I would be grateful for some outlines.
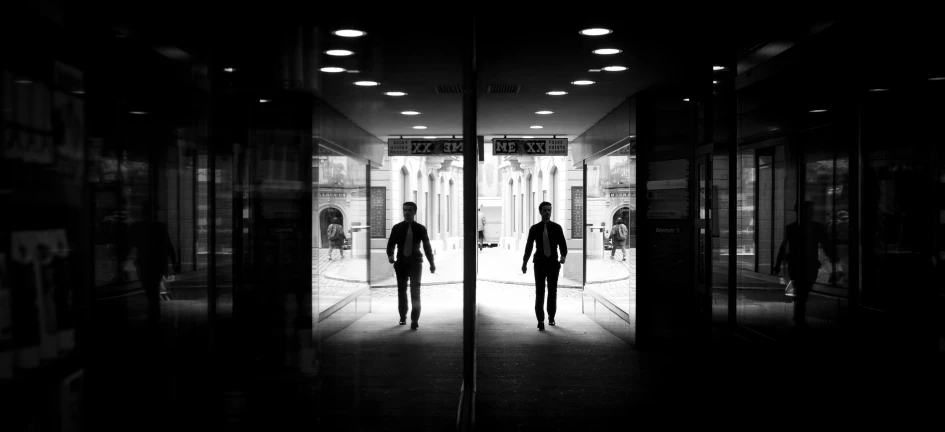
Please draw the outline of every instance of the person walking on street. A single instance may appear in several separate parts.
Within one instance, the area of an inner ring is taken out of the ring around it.
[[[482,211],[482,207],[480,204],[478,211],[478,217],[477,222],[479,250],[482,251],[484,239],[484,228],[486,223],[486,219]]]
[[[421,311],[421,302],[420,298],[423,257],[424,253],[430,264],[430,272],[434,274],[436,269],[434,258],[426,227],[414,221],[418,206],[413,202],[404,202],[403,207],[404,221],[392,227],[387,247],[387,253],[389,260],[394,266],[398,288],[398,306],[400,317],[399,325],[406,325],[407,303],[407,286],[409,278],[411,308],[411,329],[419,329],[418,321]],[[420,249],[422,243],[423,253],[422,255]],[[395,246],[397,251],[395,260]]]
[[[542,202],[538,209],[543,220],[529,228],[522,268],[523,275],[527,272],[527,262],[532,254],[532,244],[536,245],[536,252],[533,259],[533,269],[535,276],[536,291],[535,310],[539,331],[544,330],[544,306],[545,280],[547,280],[547,289],[548,293],[547,310],[550,325],[555,326],[557,283],[561,267],[565,262],[568,251],[562,227],[558,224],[551,221],[552,205],[547,202]],[[558,257],[558,249],[560,249],[560,261]]]
[[[332,219],[332,222],[328,228],[327,234],[329,241],[328,259],[331,260],[332,251],[337,248],[339,250],[339,254],[342,259],[344,258],[344,249],[343,249],[346,238],[343,227],[340,223],[340,219],[336,217]]]
[[[614,259],[617,248],[621,248],[623,261],[626,261],[626,243],[628,232],[627,228],[623,223],[622,217],[617,219],[611,231],[611,239],[612,243],[611,254],[611,258]]]

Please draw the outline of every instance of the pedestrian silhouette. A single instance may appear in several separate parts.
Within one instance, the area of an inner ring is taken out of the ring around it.
[[[484,228],[486,223],[486,219],[482,211],[482,207],[480,204],[478,211],[478,218],[477,222],[478,226],[478,239],[480,253],[482,251],[484,239]]]
[[[805,318],[806,304],[813,285],[817,278],[821,263],[819,259],[818,249],[822,247],[832,263],[836,263],[836,254],[833,245],[828,238],[825,225],[813,221],[813,203],[809,201],[804,201],[800,210],[797,221],[786,225],[785,236],[780,246],[777,258],[772,271],[776,275],[780,273],[782,262],[787,262],[789,276],[795,288],[794,321],[798,329],[807,329],[808,325]],[[799,206],[795,205],[793,210],[797,211]]]
[[[626,261],[626,242],[628,233],[627,228],[623,223],[622,217],[617,219],[610,233],[612,245],[611,252],[611,258],[614,258],[617,248],[621,248],[623,261]]]
[[[148,318],[151,323],[156,323],[160,321],[160,286],[163,276],[168,274],[167,268],[168,262],[172,264],[175,273],[180,273],[180,265],[170,238],[167,225],[156,220],[155,216],[158,206],[145,203],[143,207],[143,219],[133,223],[129,229],[129,251],[134,248],[136,252],[135,264],[139,280],[142,284],[146,294],[148,305]]]
[[[344,249],[343,249],[346,238],[343,227],[340,223],[340,219],[334,216],[328,228],[327,233],[329,241],[328,259],[331,260],[332,250],[338,248],[340,257],[344,259]]]
[[[527,272],[527,262],[532,253],[533,241],[536,246],[536,252],[533,259],[533,269],[535,276],[536,291],[535,310],[539,331],[544,330],[544,306],[545,284],[546,278],[548,291],[547,310],[550,325],[555,326],[557,283],[561,266],[565,261],[568,251],[562,227],[557,223],[550,221],[553,206],[547,202],[542,202],[538,208],[542,221],[530,227],[528,234],[522,268],[523,274]],[[558,249],[560,249],[560,262],[558,258]]]
[[[388,261],[394,265],[398,288],[398,306],[400,317],[400,325],[406,325],[407,303],[407,284],[409,278],[410,286],[411,314],[411,329],[417,329],[421,310],[421,302],[420,297],[423,256],[425,254],[430,264],[430,272],[434,273],[436,269],[434,258],[426,227],[414,221],[418,206],[413,202],[404,202],[403,207],[404,221],[392,227],[387,247]],[[397,250],[396,259],[394,253],[396,245]],[[420,250],[422,242],[423,255]]]

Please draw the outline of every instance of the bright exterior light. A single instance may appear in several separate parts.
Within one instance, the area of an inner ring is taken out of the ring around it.
[[[590,85],[595,83],[594,81],[586,80],[579,80],[571,82],[571,84],[578,85]]]
[[[602,49],[598,49],[593,51],[593,53],[601,55],[609,55],[616,54],[622,52],[622,51],[618,49],[608,48],[604,48]]]
[[[603,28],[592,28],[588,29],[584,29],[578,33],[589,36],[597,36],[604,35],[612,33],[612,30]]]
[[[354,54],[354,52],[349,50],[339,49],[335,49],[331,50],[328,50],[324,52],[327,54],[333,56],[349,56]]]
[[[338,30],[334,32],[335,35],[343,37],[359,37],[367,34],[363,31],[351,29],[344,29],[342,30]]]
[[[614,72],[617,71],[623,71],[627,70],[627,67],[621,66],[607,66],[603,68],[603,70],[608,71]]]
[[[385,95],[396,97],[408,95],[406,94],[408,93],[396,91],[391,91],[393,92],[386,92]]]
[[[531,139],[535,137],[533,136],[523,136],[522,138],[527,139]]]
[[[322,72],[333,73],[345,72],[345,69],[340,67],[324,67],[320,69]]]
[[[718,71],[726,69],[724,68],[726,67],[715,65],[717,66],[713,66],[713,71]]]
[[[545,110],[546,111],[537,111],[536,114],[543,115],[548,115],[553,114],[553,111],[549,111]]]
[[[373,81],[358,81],[353,84],[360,86],[378,86],[380,83]]]
[[[427,129],[427,127],[425,126],[421,126],[417,125],[419,126],[413,126],[414,129]]]
[[[427,139],[435,139],[438,137],[434,136],[425,136],[422,138]]]
[[[542,129],[543,127],[544,126],[536,125],[532,125],[534,126],[530,126],[530,128],[535,129]]]
[[[411,115],[409,116],[415,115],[419,115],[420,113],[421,112],[413,111],[404,111],[400,113],[404,115]]]
[[[815,110],[811,110],[808,112],[815,113],[822,113],[828,111],[824,109],[813,109]]]
[[[546,93],[546,94],[554,96],[565,95],[569,92],[564,91],[556,90],[554,91],[550,91]]]

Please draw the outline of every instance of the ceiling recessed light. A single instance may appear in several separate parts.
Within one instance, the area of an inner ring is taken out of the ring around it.
[[[403,115],[411,115],[409,116],[415,115],[419,115],[420,113],[421,112],[413,111],[404,111],[400,113]]]
[[[888,89],[884,88],[873,88],[875,89],[871,89],[868,91],[875,92],[881,92],[888,91]]]
[[[588,72],[594,73],[598,73],[602,71],[601,69],[589,69]]]
[[[814,113],[822,113],[828,111],[825,109],[814,109],[809,111],[809,112]]]
[[[349,50],[339,49],[334,49],[325,51],[326,55],[337,56],[349,56],[354,54],[354,52]]]
[[[543,115],[548,115],[553,114],[553,111],[543,110],[545,111],[537,111],[536,114]]]
[[[408,95],[404,92],[392,91],[393,92],[387,92],[383,94],[390,96],[397,97]]]
[[[683,100],[684,102],[688,102],[691,100],[688,98],[684,98]]]
[[[724,70],[725,68],[724,66],[720,66],[716,65],[717,66],[713,66],[713,71],[717,71]]]
[[[714,80],[713,79],[713,84],[718,84],[719,82],[720,81]]]
[[[143,111],[129,111],[130,114],[139,115],[143,115],[148,113],[144,111]]]
[[[328,67],[322,67],[320,70],[323,72],[331,73],[335,73],[344,72],[345,70],[344,68],[338,67],[334,67],[330,66]]]
[[[543,127],[544,126],[536,125],[532,125],[534,126],[530,126],[530,128],[535,129],[542,129]]]
[[[605,48],[601,49],[598,49],[593,51],[593,53],[601,55],[611,55],[616,54],[622,52],[621,50],[612,48]]]
[[[590,85],[595,83],[594,81],[586,80],[579,80],[571,82],[571,84],[576,85]]]
[[[267,103],[271,100],[267,99],[259,99],[259,102],[262,103]]]
[[[32,81],[27,79],[18,79],[14,81],[14,82],[18,84],[32,84]]]
[[[555,91],[550,91],[546,93],[546,94],[554,96],[565,95],[569,92],[565,92],[567,91],[553,90]]]
[[[623,71],[627,70],[627,67],[621,66],[607,66],[603,68],[603,70],[608,71],[614,72],[617,71]]]
[[[438,137],[434,136],[425,136],[422,138],[427,139],[435,139]]]
[[[414,129],[427,129],[427,127],[426,126],[422,126],[418,125],[419,126],[413,126]]]
[[[933,77],[928,79],[930,80],[928,81],[945,81],[945,77]]]
[[[381,83],[373,81],[372,81],[358,81],[353,84],[360,86],[377,86]]]
[[[612,30],[603,28],[591,28],[585,29],[578,32],[583,35],[592,36],[597,36],[609,34],[613,32]]]
[[[224,72],[231,73],[235,71],[235,69],[231,67],[223,68]]]
[[[780,129],[777,127],[772,127],[767,130],[774,132],[772,131],[776,131]]]
[[[533,136],[523,136],[522,138],[527,139],[531,139],[535,137]]]
[[[343,37],[358,37],[366,35],[366,32],[358,30],[350,29],[341,29],[343,30],[338,30],[334,32],[335,35]]]

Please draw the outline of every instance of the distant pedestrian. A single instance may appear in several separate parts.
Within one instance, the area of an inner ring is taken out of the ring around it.
[[[331,260],[332,251],[336,248],[339,250],[339,254],[342,259],[344,258],[344,249],[343,249],[346,238],[343,227],[340,222],[340,218],[334,217],[328,228],[327,234],[329,241],[328,259]]]
[[[482,211],[482,207],[480,204],[478,211],[478,219],[477,221],[479,250],[482,251],[484,240],[484,229],[486,224],[486,220],[485,216]]]
[[[618,217],[611,231],[611,239],[612,243],[611,254],[611,258],[614,259],[617,248],[621,248],[622,254],[622,260],[626,262],[626,242],[628,234],[627,228],[623,223],[623,219]]]

